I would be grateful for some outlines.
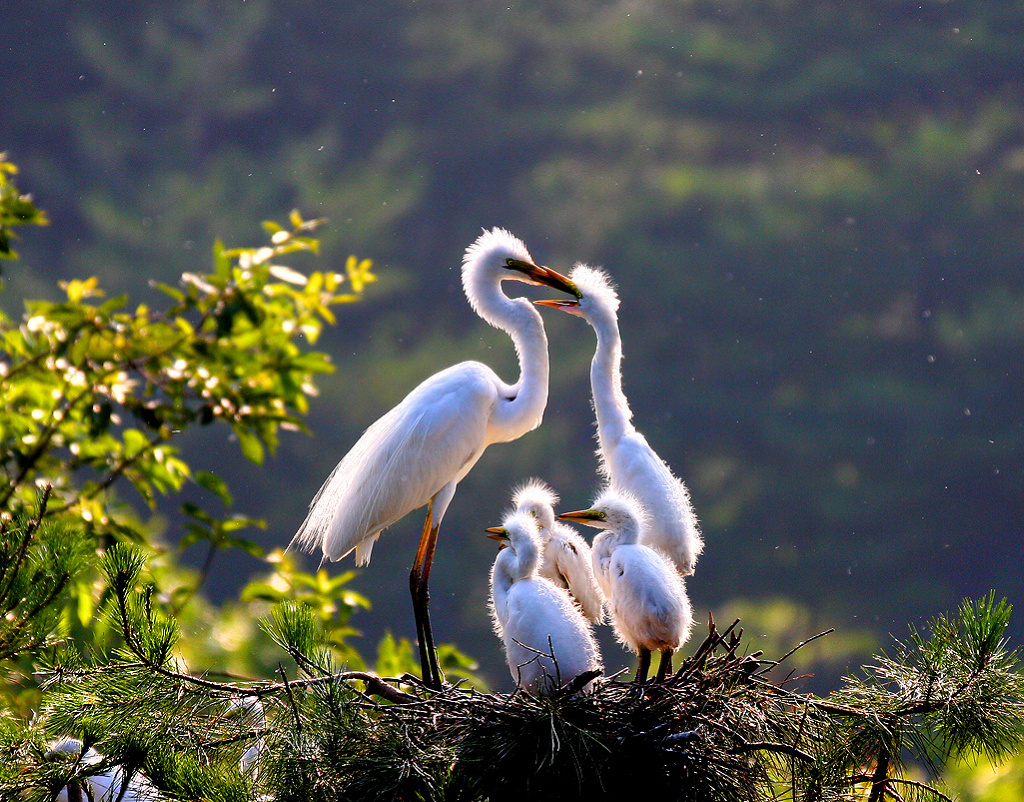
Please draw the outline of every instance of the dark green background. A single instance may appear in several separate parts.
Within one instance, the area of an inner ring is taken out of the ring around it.
[[[833,626],[846,635],[867,630],[880,639],[990,589],[1021,602],[1024,327],[1024,4],[1017,2],[869,2],[865,0],[456,2],[16,2],[0,9],[0,142],[54,225],[25,233],[2,303],[12,313],[23,296],[55,296],[57,279],[96,274],[108,288],[152,299],[146,282],[205,267],[215,235],[233,245],[257,242],[260,219],[283,218],[291,207],[331,220],[320,267],[341,266],[349,253],[373,259],[381,279],[323,342],[340,369],[324,381],[310,421],[316,437],[289,437],[276,459],[256,468],[211,432],[190,444],[197,463],[228,475],[242,511],[268,518],[265,544],[286,544],[320,483],[362,430],[427,375],[460,359],[481,358],[511,380],[516,368],[509,341],[474,318],[460,291],[460,254],[483,226],[504,225],[526,240],[536,260],[566,271],[577,259],[606,266],[621,286],[626,388],[640,430],[690,486],[708,545],[689,588],[699,614],[728,615],[736,600],[792,599],[803,607],[798,636]],[[552,482],[570,508],[586,504],[597,486],[587,370],[594,339],[583,322],[546,313],[554,360],[551,399],[544,427],[514,444],[492,447],[459,489],[445,522],[432,584],[437,634],[481,658],[496,685],[507,683],[484,607],[492,546],[481,530],[499,521],[513,485],[535,474]],[[417,513],[385,535],[358,584],[376,604],[354,621],[369,634],[413,632],[405,581],[421,519]],[[258,563],[222,556],[209,593],[224,598]],[[609,664],[624,664],[622,652],[609,645]],[[178,536],[171,506],[167,537]]]

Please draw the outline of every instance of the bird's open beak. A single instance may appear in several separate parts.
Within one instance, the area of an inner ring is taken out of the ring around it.
[[[595,509],[585,509],[581,510],[557,514],[559,519],[591,526],[598,526],[606,521],[606,516],[605,512]]]
[[[507,264],[512,269],[516,270],[526,276],[525,280],[529,283],[546,286],[573,295],[576,299],[581,298],[582,294],[573,282],[565,276],[549,268],[523,261],[510,259]]]
[[[540,305],[566,311],[578,308],[580,304],[578,299],[574,300],[556,300],[542,299],[533,301],[534,305]]]
[[[509,540],[508,531],[503,527],[490,527],[485,530],[487,533],[487,537],[496,541],[499,543],[499,551],[509,546]]]

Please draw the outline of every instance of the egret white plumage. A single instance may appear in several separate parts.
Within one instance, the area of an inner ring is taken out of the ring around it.
[[[629,492],[637,498],[649,514],[649,524],[641,541],[665,554],[683,576],[693,574],[697,558],[703,549],[703,542],[687,488],[658,455],[631,422],[632,414],[622,388],[621,368],[622,348],[617,316],[619,300],[615,289],[605,271],[578,264],[569,276],[582,294],[575,300],[544,300],[535,302],[584,318],[597,334],[597,346],[591,365],[591,388],[598,429],[600,467],[612,487]]]
[[[114,766],[89,775],[81,781],[77,794],[71,794],[67,786],[61,789],[54,798],[56,802],[68,802],[72,797],[76,799],[90,799],[96,802],[155,802],[161,798],[160,794],[143,775],[136,773],[127,778],[126,782],[124,769],[119,766]],[[105,758],[91,747],[86,749],[81,741],[73,738],[62,738],[50,745],[48,752],[49,756],[66,755],[73,756],[84,766],[98,766]]]
[[[358,565],[367,565],[375,542],[383,530],[410,512],[426,504],[427,514],[410,578],[424,682],[437,689],[443,681],[436,661],[428,611],[428,581],[440,524],[460,480],[467,474],[490,443],[512,441],[539,426],[547,401],[549,369],[547,342],[542,320],[528,300],[505,296],[500,283],[511,280],[550,287],[577,296],[574,285],[559,273],[535,264],[523,242],[499,227],[483,233],[465,252],[462,270],[463,289],[473,309],[483,320],[511,335],[519,359],[520,377],[514,384],[506,384],[487,366],[475,361],[465,361],[427,378],[397,406],[368,428],[323,484],[292,542],[309,551],[320,549],[326,559],[339,560],[354,549]]]
[[[231,698],[224,717],[237,720],[242,729],[265,730],[267,725],[265,711],[261,701],[258,697]],[[257,736],[247,747],[241,756],[239,763],[240,770],[243,774],[255,776],[257,768],[257,761],[263,748],[264,736]]]
[[[531,514],[536,521],[541,548],[538,575],[547,579],[560,588],[566,589],[580,608],[586,619],[593,623],[600,623],[604,618],[604,600],[594,578],[590,546],[570,527],[556,520],[554,507],[558,502],[558,497],[548,485],[539,479],[533,479],[517,489],[513,496],[513,506],[516,511]]]
[[[640,656],[637,682],[646,681],[652,651],[660,651],[661,657],[656,679],[661,681],[671,669],[672,654],[688,639],[692,622],[692,608],[681,576],[663,554],[639,542],[646,520],[643,508],[631,495],[614,490],[606,490],[589,509],[559,514],[559,518],[606,530],[595,538],[592,548],[595,575],[605,591],[611,620],[618,639]]]
[[[518,686],[533,693],[550,693],[587,671],[601,670],[602,666],[599,650],[589,625],[566,591],[537,574],[540,547],[535,518],[525,513],[517,512],[506,517],[502,526],[487,529],[488,536],[502,544],[491,572],[491,606],[495,629],[503,641],[509,669]]]

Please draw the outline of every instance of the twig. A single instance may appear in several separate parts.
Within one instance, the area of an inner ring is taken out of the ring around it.
[[[198,580],[181,601],[170,610],[171,615],[176,617],[181,611],[195,596],[207,579],[217,548],[216,544],[210,541],[207,553],[199,572]]]
[[[748,740],[731,728],[719,722],[708,719],[702,716],[695,716],[695,719],[729,736],[738,742],[738,746],[733,749],[734,752],[739,753],[751,751],[773,751],[789,755],[810,763],[814,763],[814,758],[809,754],[791,745],[775,742],[758,741],[754,742]]]
[[[13,585],[14,579],[20,568],[26,556],[29,544],[33,536],[38,529],[45,514],[52,487],[48,482],[44,487],[39,503],[39,513],[25,525],[22,538],[18,545],[16,554],[5,568],[5,574],[6,582],[0,595],[0,602],[6,600]],[[5,519],[2,523],[2,533],[6,536],[9,531],[9,522]]]
[[[582,688],[602,674],[602,670],[593,670],[584,672],[576,677],[568,683],[560,690],[558,695],[572,696],[579,692]]]
[[[352,671],[336,676],[342,680],[358,680],[365,683],[367,693],[371,693],[397,704],[406,704],[419,701],[417,697],[403,692],[389,685],[379,676],[367,672]]]
[[[733,751],[739,753],[754,751],[771,751],[789,755],[809,763],[813,763],[814,759],[811,755],[797,748],[787,744],[774,742],[759,741],[755,742],[747,741],[737,734],[734,735],[740,743]]]
[[[791,656],[797,651],[813,641],[830,634],[834,633],[834,628],[829,629],[824,631],[810,637],[795,646],[774,662],[777,664],[784,662],[787,658]]]
[[[890,778],[889,782],[893,784],[901,784],[928,791],[934,794],[947,802],[955,802],[952,798],[943,793],[933,786],[913,780],[902,778]]]
[[[688,676],[701,667],[705,666],[707,660],[720,645],[724,644],[726,639],[740,622],[740,618],[735,620],[722,632],[718,634],[712,617],[709,612],[709,634],[691,657],[686,660],[675,673],[672,678],[673,682],[679,681]],[[730,651],[735,651],[738,641],[731,646]]]
[[[283,665],[279,663],[279,671],[282,677],[283,685],[291,707],[295,721],[296,735],[301,737],[302,731],[302,725],[301,720],[297,706],[293,696],[291,690]]]
[[[872,786],[868,798],[868,802],[880,802],[884,797],[888,780],[888,771],[890,760],[890,754],[883,743],[880,747],[875,769],[871,777]]]

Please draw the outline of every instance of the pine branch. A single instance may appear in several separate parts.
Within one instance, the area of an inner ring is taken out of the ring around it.
[[[925,763],[941,747],[950,721],[974,722],[964,745],[996,741],[1006,750],[1022,740],[1006,731],[1024,715],[1022,685],[1014,655],[1001,647],[1005,609],[987,601],[970,609],[987,620],[937,623],[935,639],[913,639],[827,699],[799,694],[768,677],[795,649],[776,661],[742,653],[743,637],[737,621],[721,633],[710,620],[706,638],[668,680],[639,687],[613,679],[598,680],[587,693],[575,693],[594,677],[581,677],[550,696],[482,694],[449,687],[433,693],[411,677],[389,678],[362,671],[332,671],[313,615],[298,604],[277,607],[266,628],[306,675],[290,680],[282,664],[277,681],[219,683],[145,656],[164,657],[158,613],[128,598],[131,563],[122,556],[119,611],[130,628],[156,627],[155,634],[132,638],[132,660],[114,672],[107,666],[67,671],[47,692],[65,700],[47,711],[52,721],[115,732],[111,745],[142,729],[175,732],[174,750],[193,750],[209,759],[258,737],[274,747],[261,756],[260,790],[285,801],[355,798],[483,799],[526,798],[534,800],[620,797],[640,786],[659,799],[712,798],[726,802],[762,802],[783,787],[807,802],[860,794],[869,802],[899,800],[912,791],[947,799],[933,785],[904,776],[901,753]],[[234,732],[203,725],[211,699],[257,697],[274,712],[265,725]],[[167,748],[151,739],[146,749]]]

